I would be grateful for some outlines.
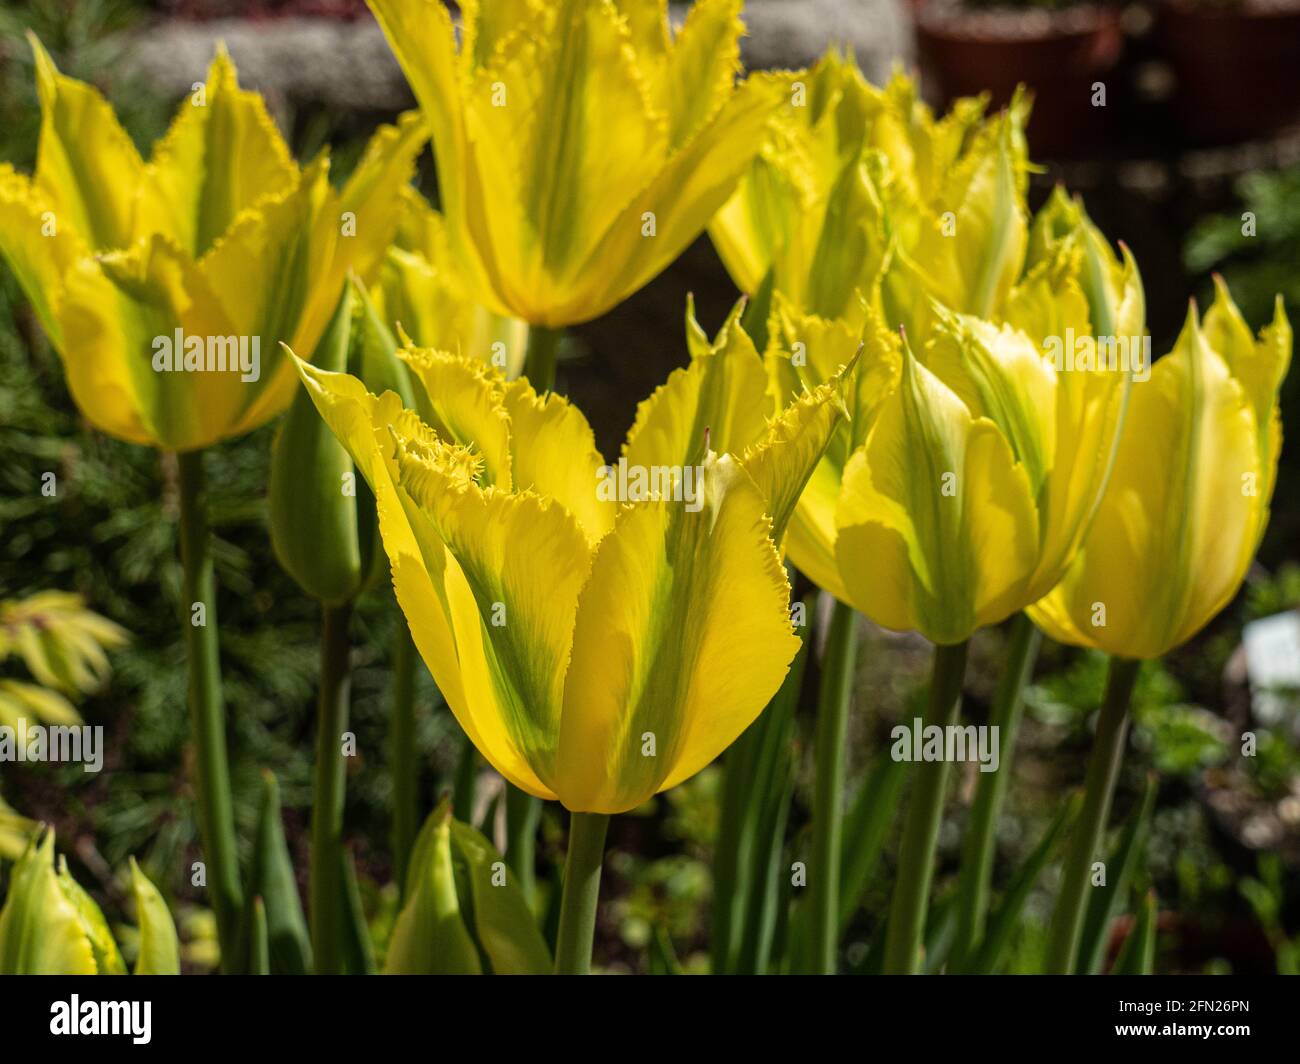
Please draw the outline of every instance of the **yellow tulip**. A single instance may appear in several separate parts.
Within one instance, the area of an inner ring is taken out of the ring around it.
[[[1076,205],[1058,195],[1036,219],[1025,267],[998,307],[997,321],[954,312],[933,299],[926,306],[924,331],[902,337],[884,326],[882,284],[867,301],[859,297],[846,316],[829,321],[795,309],[778,292],[773,303],[768,360],[777,396],[825,378],[862,336],[866,348],[848,399],[853,418],[832,441],[800,500],[787,541],[792,560],[816,582],[885,627],[919,631],[938,644],[962,643],[977,627],[997,623],[1050,591],[1070,564],[1093,517],[1113,454],[1128,374],[1124,365],[1076,366],[1048,355],[1053,338],[1076,336],[1095,344],[1094,324],[1130,329],[1140,352],[1143,312],[1140,280],[1131,257],[1115,258]]]
[[[180,451],[194,450],[253,429],[287,407],[295,388],[293,373],[276,345],[284,340],[309,353],[326,326],[349,268],[365,275],[377,265],[396,224],[396,206],[426,135],[414,115],[380,131],[342,191],[330,188],[326,157],[299,170],[257,94],[239,89],[234,63],[219,50],[204,85],[182,104],[175,121],[146,164],[98,91],[60,73],[33,37],[42,119],[36,173],[30,179],[0,165],[0,255],[8,261],[65,366],[73,398],[95,427],[127,441]]]
[[[420,103],[432,135],[449,244],[469,275],[475,301],[535,325],[559,327],[593,319],[636,291],[663,270],[701,232],[759,148],[763,126],[789,91],[784,75],[752,75],[736,88],[741,0],[699,0],[676,35],[669,30],[666,0],[482,0],[460,4],[463,20],[460,41],[442,0],[370,0],[372,8]]]
[[[1084,546],[1058,586],[1029,612],[1037,624],[1055,640],[1097,648],[1127,659],[1153,659],[1188,641],[1236,595],[1267,524],[1281,441],[1278,393],[1292,354],[1292,333],[1279,297],[1272,322],[1255,340],[1222,282],[1217,280],[1216,298],[1201,323],[1193,305],[1171,354],[1157,361],[1149,381],[1134,386],[1115,468]]]
[[[458,262],[454,259],[447,238],[445,220],[413,187],[402,191],[403,206],[393,243],[387,252],[372,297],[384,322],[397,327],[414,345],[464,353],[502,369],[511,379],[522,373],[529,336],[528,324],[518,319],[499,315],[471,301]]]
[[[0,910],[0,974],[95,975],[125,974],[126,967],[100,907],[70,875],[65,860],[55,858],[53,830],[45,830],[42,837],[33,833],[10,875],[7,895]],[[130,866],[140,932],[140,947],[134,971],[138,974],[178,974],[179,958],[174,922],[160,894],[131,859]]]
[[[412,412],[392,392],[376,398],[357,379],[298,363],[299,372],[325,420],[350,452],[374,490],[397,595],[419,650],[468,736],[503,777],[534,796],[558,800],[574,812],[625,812],[696,773],[737,738],[777,690],[798,646],[788,612],[789,587],[776,546],[802,484],[842,416],[836,380],[800,396],[770,422],[763,417],[763,365],[733,315],[713,346],[695,335],[693,359],[642,405],[619,464],[607,465],[582,414],[558,395],[539,396],[524,378],[508,382],[492,368],[462,356],[410,348],[402,355],[425,390]],[[727,385],[736,376],[757,384],[757,401]]]
[[[866,290],[887,266],[893,265],[885,298],[902,306],[887,306],[891,322],[917,327],[907,311],[927,308],[930,296],[959,311],[984,315],[1010,284],[1023,227],[1017,223],[1024,208],[1027,164],[1023,130],[1028,110],[1026,99],[1018,96],[1005,114],[986,119],[984,99],[960,99],[948,114],[937,120],[919,98],[915,82],[898,72],[883,89],[868,84],[853,61],[832,50],[804,75],[797,75],[791,100],[771,119],[762,151],[710,226],[710,235],[738,288],[755,293],[770,270],[773,286],[797,307],[830,319],[852,312],[855,290]]]

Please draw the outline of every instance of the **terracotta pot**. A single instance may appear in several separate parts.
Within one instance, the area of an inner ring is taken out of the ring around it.
[[[1177,120],[1188,137],[1204,143],[1230,143],[1268,135],[1300,121],[1300,2],[1292,0],[1219,6],[1176,0],[1168,0],[1160,6],[1157,28],[1157,44],[1172,67],[1176,82],[1173,109]]]
[[[1034,104],[1028,135],[1032,154],[1042,156],[1086,156],[1108,138],[1119,86],[1108,79],[1118,65],[1123,43],[1118,11],[1084,4],[1060,11],[1009,9],[976,10],[930,0],[915,15],[923,79],[928,93],[945,106],[957,97],[989,92],[996,108],[1008,102],[1021,82],[1034,90]],[[1105,84],[1106,106],[1094,106],[1094,84]]]

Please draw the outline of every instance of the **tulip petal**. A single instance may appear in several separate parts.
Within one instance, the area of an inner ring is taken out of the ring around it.
[[[522,23],[534,21],[538,10],[544,6],[539,0],[486,0],[462,0],[457,5],[461,13],[462,67],[471,69],[486,64],[501,41]]]
[[[510,420],[510,442],[515,490],[531,491],[556,500],[573,516],[593,547],[613,526],[618,506],[599,498],[596,482],[606,462],[596,447],[592,429],[579,409],[552,391],[540,397],[526,378],[519,378],[506,386],[502,398]]]
[[[472,742],[503,776],[520,788],[545,799],[555,797],[525,761],[509,735],[492,690],[462,665],[460,638],[467,641],[463,656],[481,661],[481,624],[476,614],[470,618],[469,634],[463,637],[456,627],[452,587],[462,588],[466,581],[437,531],[413,500],[399,486],[391,427],[401,425],[415,431],[395,392],[376,399],[353,376],[323,372],[295,357],[293,363],[323,418],[352,456],[375,495],[382,539],[391,564],[394,589],[416,645],[445,699]]]
[[[237,334],[193,260],[158,233],[126,251],[80,261],[68,276],[59,309],[60,328],[65,342],[64,363],[73,397],[90,421],[105,431],[130,441],[177,450],[192,450],[228,436],[236,414],[247,402],[256,384],[244,382],[237,367]],[[184,369],[192,344],[205,354],[226,354],[228,369]],[[171,367],[155,370],[155,358],[171,350]],[[177,349],[176,330],[184,334],[181,349]],[[223,340],[220,353],[212,341]]]
[[[401,487],[436,529],[459,566],[464,581],[448,581],[448,599],[458,642],[462,644],[460,666],[467,691],[495,701],[512,744],[548,787],[556,789],[555,760],[565,669],[568,660],[579,593],[591,566],[591,550],[576,520],[557,503],[533,494],[506,494],[495,488],[483,489],[447,465],[445,444],[399,437],[398,460]]]
[[[5,903],[0,912],[0,975],[34,974],[95,975],[98,970],[92,946],[84,931],[76,905],[64,892],[54,868],[54,834],[48,830],[39,843],[34,838],[10,875]]]
[[[1029,612],[1048,634],[1061,641],[1096,646],[1124,658],[1157,658],[1192,637],[1236,594],[1255,550],[1269,500],[1258,491],[1267,471],[1261,470],[1253,406],[1245,389],[1230,373],[1226,362],[1209,346],[1192,309],[1172,354],[1156,362],[1150,380],[1134,385],[1115,467],[1085,544],[1061,583]]]
[[[828,198],[846,168],[857,166],[873,98],[877,94],[853,64],[831,49],[806,73],[795,76],[805,95],[800,107],[790,98],[773,114],[766,127],[762,148],[736,189],[710,222],[709,233],[730,275],[741,290],[752,294],[773,265],[786,292],[801,302],[811,258],[825,228]]]
[[[744,29],[740,16],[743,0],[697,0],[690,9],[684,23],[673,39],[669,59],[669,76],[670,150],[676,150],[698,132],[717,112],[732,91],[734,81],[740,69],[739,39]]]
[[[1004,302],[1024,264],[1028,235],[1019,189],[1012,117],[1003,115],[988,132],[982,149],[973,152],[945,183],[940,199],[926,214],[914,247],[898,248],[897,267],[886,275],[885,295],[890,320],[902,322],[911,336],[927,336],[932,316],[929,299],[934,298],[952,310],[987,318]]]
[[[73,879],[67,867],[66,857],[60,856],[58,860],[58,880],[60,889],[75,909],[84,934],[94,956],[97,975],[126,975],[126,967],[101,909],[85,890]]]
[[[259,380],[247,388],[228,436],[249,431],[282,411],[290,402],[294,389],[292,370],[280,355],[281,342],[297,350],[312,351],[324,332],[342,289],[345,271],[336,256],[338,225],[325,211],[333,196],[329,185],[327,161],[322,159],[310,166],[290,192],[243,213],[199,262],[199,270],[220,300],[240,336],[259,337],[263,363]]]
[[[94,87],[61,74],[33,34],[28,36],[34,55],[42,118],[34,184],[58,214],[61,226],[75,230],[95,251],[126,247],[136,232],[135,219],[143,181],[144,164],[126,132],[122,128],[109,104]]]
[[[1057,443],[1055,418],[1057,375],[1027,335],[1005,326],[999,328],[978,318],[939,310],[938,328],[926,350],[926,365],[961,399],[974,417],[988,417],[1003,431],[1018,461],[1024,464],[1035,499],[1055,463]]]
[[[551,322],[575,324],[596,317],[644,285],[680,255],[728,198],[761,144],[764,127],[781,102],[788,97],[789,74],[751,74],[697,135],[675,152],[647,186],[632,199],[571,276],[584,279],[586,283],[547,315]],[[655,219],[654,236],[643,235],[649,215]]]
[[[416,407],[422,419],[445,440],[478,451],[482,456],[485,465],[483,482],[510,492],[513,485],[509,415],[502,405],[503,379],[482,362],[443,352],[407,347],[398,355],[422,386],[416,397]]]
[[[15,172],[9,164],[0,164],[0,213],[6,221],[0,228],[0,255],[8,264],[55,348],[61,350],[62,340],[55,310],[65,275],[79,257],[88,253],[88,249],[74,230],[60,224],[51,202],[44,199],[28,178]]]
[[[461,84],[456,46],[456,35],[449,10],[441,0],[368,0],[370,7],[411,86],[429,126],[437,161],[439,193],[449,213],[456,217],[461,209],[464,185],[464,131]]]
[[[882,408],[862,449],[855,453],[845,470],[837,520],[836,557],[851,603],[876,622],[896,630],[916,629],[939,645],[962,642],[979,626],[996,623],[1026,604],[1020,600],[1037,560],[1038,526],[1028,478],[1001,432],[988,419],[974,418],[956,395],[908,354],[898,393]]]
[[[407,209],[408,202],[403,195],[415,173],[415,161],[429,137],[420,112],[408,112],[399,116],[396,125],[382,125],[371,138],[360,160],[339,194],[337,223],[350,222],[340,248],[346,252],[349,268],[365,281],[371,278],[390,244]]]
[[[667,116],[657,113],[636,67],[630,31],[609,3],[557,4],[544,24],[524,24],[512,33],[476,73],[468,88],[466,122],[486,200],[491,206],[487,219],[496,246],[523,256],[515,299],[531,301],[538,309],[523,315],[535,322],[544,321],[543,307],[558,297],[552,286],[578,276],[589,251],[615,222],[628,197],[646,184],[646,168],[664,157],[667,149]]]
[[[1261,473],[1264,478],[1261,493],[1265,499],[1271,498],[1274,472],[1281,443],[1281,425],[1275,410],[1279,388],[1288,371],[1292,349],[1292,333],[1280,297],[1276,301],[1273,321],[1260,334],[1257,342],[1232,299],[1222,278],[1215,276],[1215,300],[1204,318],[1203,329],[1207,344],[1223,358],[1234,378],[1242,384],[1251,403],[1257,428]]]
[[[684,466],[698,461],[706,446],[719,453],[740,453],[758,439],[766,427],[765,412],[770,409],[764,365],[738,318],[743,304],[736,305],[708,350],[695,355],[687,368],[674,370],[665,383],[638,405],[636,417],[622,450],[629,466]],[[697,330],[692,308],[688,306],[688,331]]]
[[[703,509],[693,513],[678,503],[659,501],[623,507],[613,532],[601,542],[580,602],[564,694],[556,788],[561,801],[572,811],[615,813],[629,809],[698,772],[740,735],[777,690],[799,645],[787,614],[789,587],[772,540],[763,497],[733,458],[726,456],[706,462]]]
[[[240,214],[266,198],[280,198],[289,192],[297,182],[298,170],[283,139],[267,111],[261,94],[239,88],[237,71],[224,46],[219,46],[208,72],[202,98],[193,95],[185,100],[166,135],[156,145],[146,173],[168,219],[164,231],[192,256],[201,257],[228,230]]]
[[[742,454],[741,464],[754,481],[765,501],[766,511],[772,522],[772,539],[781,545],[789,521],[807,483],[824,455],[833,436],[844,423],[847,413],[840,394],[841,380],[838,375],[829,382],[801,396],[769,423],[763,434]]]

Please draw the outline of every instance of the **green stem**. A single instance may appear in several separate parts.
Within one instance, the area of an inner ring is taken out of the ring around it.
[[[557,353],[560,339],[563,334],[563,328],[552,328],[534,325],[530,326],[524,366],[524,374],[537,392],[542,393],[554,390],[556,374]]]
[[[318,704],[314,786],[311,830],[312,840],[309,889],[311,934],[315,969],[318,974],[340,974],[343,969],[343,946],[344,898],[342,836],[345,793],[345,764],[341,738],[348,726],[350,674],[349,664],[350,644],[348,633],[351,602],[336,606],[324,605],[321,644],[321,668]]]
[[[517,883],[530,908],[535,902],[535,839],[541,811],[541,802],[518,788],[511,786],[506,789],[507,864],[515,874]]]
[[[478,760],[478,751],[466,735],[463,739],[463,744],[457,766],[453,786],[453,818],[463,823],[472,824],[477,776]]]
[[[1008,786],[1010,758],[1014,750],[1023,711],[1022,691],[1032,673],[1041,641],[1041,634],[1025,613],[1019,613],[1012,622],[1004,667],[990,715],[990,726],[997,728],[999,756],[997,772],[980,773],[967,827],[958,883],[957,926],[952,952],[954,970],[961,970],[985,935],[990,883],[996,848],[996,828]]]
[[[914,974],[919,970],[921,942],[927,910],[935,855],[950,764],[942,758],[936,761],[925,761],[914,767],[914,780],[905,822],[886,938],[883,971],[887,974]],[[945,729],[957,722],[966,663],[967,643],[935,647],[932,676],[924,726],[936,725]]]
[[[609,822],[609,815],[589,813],[572,813],[555,956],[555,974],[589,974],[605,840]]]
[[[834,606],[823,657],[815,740],[816,769],[814,803],[810,913],[811,947],[808,954],[810,974],[835,974],[839,925],[839,891],[841,868],[843,800],[845,765],[844,749],[856,658],[856,615],[851,607],[837,601]]]
[[[418,766],[415,737],[415,710],[414,697],[416,666],[415,648],[405,618],[399,618],[394,654],[393,703],[390,724],[390,754],[393,785],[393,856],[396,881],[404,892],[410,855],[417,831],[417,788]]]
[[[1063,871],[1061,887],[1051,921],[1046,957],[1046,971],[1051,974],[1069,974],[1074,971],[1092,862],[1104,831],[1122,759],[1128,729],[1130,700],[1140,667],[1137,660],[1112,657],[1085,781],[1084,803],[1073,832]]]
[[[213,565],[202,450],[178,454],[179,486],[179,535],[183,578],[184,628],[188,667],[188,696],[193,737],[196,749],[195,776],[199,826],[207,865],[208,888],[216,918],[223,971],[233,972],[242,954],[240,922],[243,907],[225,733],[225,713],[221,679]],[[194,605],[203,604],[203,623],[195,625]]]

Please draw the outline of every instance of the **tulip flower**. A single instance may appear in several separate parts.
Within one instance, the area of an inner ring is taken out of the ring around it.
[[[799,308],[779,290],[773,294],[768,361],[778,397],[818,382],[860,341],[866,347],[847,400],[854,417],[832,442],[799,501],[788,538],[790,558],[816,582],[884,627],[918,631],[937,644],[931,711],[939,724],[957,712],[966,642],[977,628],[1001,622],[1046,594],[1063,576],[1088,529],[1111,466],[1130,370],[1142,368],[1110,354],[1119,331],[1126,356],[1144,351],[1143,298],[1137,268],[1126,251],[1116,258],[1077,205],[1058,192],[1030,226],[1008,219],[1011,260],[995,272],[1015,279],[952,284],[953,297],[970,306],[970,292],[986,287],[996,295],[988,317],[952,309],[931,294],[900,302],[907,289],[892,276],[910,269],[900,257],[835,320]],[[912,970],[942,795],[944,766],[923,766],[924,796],[908,811],[916,830],[906,833],[905,870],[894,898],[909,911],[892,922],[887,964],[894,970]],[[994,158],[1007,194],[1015,194],[1005,130]],[[901,318],[912,323],[900,336],[885,325]],[[1093,354],[1075,361],[1076,342]]]
[[[330,188],[326,157],[300,171],[256,94],[239,88],[234,65],[224,51],[217,52],[205,84],[186,100],[146,164],[104,100],[92,87],[61,74],[33,37],[42,120],[36,172],[30,179],[0,165],[0,206],[6,216],[0,247],[64,364],[73,398],[92,425],[118,438],[167,450],[191,451],[254,429],[284,410],[294,393],[294,376],[275,345],[282,340],[310,352],[326,326],[349,267],[364,275],[376,266],[393,232],[398,189],[407,182],[426,134],[413,116],[380,131],[341,193]]]
[[[1004,114],[986,119],[983,99],[961,99],[938,121],[920,100],[915,82],[899,72],[882,89],[868,84],[854,62],[831,50],[807,74],[797,75],[791,98],[770,121],[763,149],[710,226],[710,236],[738,288],[754,294],[770,273],[773,286],[798,308],[831,319],[852,312],[855,290],[866,290],[887,265],[893,265],[885,298],[900,305],[890,307],[890,321],[916,331],[913,310],[926,311],[931,296],[960,311],[986,315],[988,301],[1009,287],[1016,258],[1018,211],[1024,209],[1027,163],[1023,131],[1028,113],[1027,99],[1018,95]]]
[[[461,5],[460,37],[442,0],[373,0],[370,4],[426,116],[433,142],[448,245],[473,303],[529,324],[523,370],[538,390],[553,390],[562,328],[598,317],[654,279],[700,234],[758,150],[764,124],[786,96],[788,78],[774,74],[751,75],[738,87],[741,0],[700,0],[677,31],[669,24],[667,0],[560,0],[551,4],[490,0]],[[521,842],[530,837],[538,806],[509,789],[510,836]],[[517,866],[529,858],[513,841],[508,851]],[[511,341],[498,337],[507,357],[513,360]]]
[[[1072,843],[1048,941],[1049,970],[1068,973],[1075,967],[1088,870],[1105,824],[1127,733],[1128,706],[1140,661],[1159,657],[1194,637],[1237,594],[1267,524],[1281,441],[1278,395],[1292,354],[1292,333],[1279,297],[1272,322],[1255,340],[1222,282],[1216,279],[1216,298],[1201,322],[1193,304],[1172,352],[1157,362],[1148,382],[1135,384],[1114,470],[1086,539],[1058,586],[1029,610],[1046,634],[1061,641],[1102,650],[1111,655],[1110,673],[1086,780],[1085,803]]]
[[[1279,298],[1272,323],[1255,340],[1220,279],[1214,302],[1201,323],[1193,305],[1170,355],[1157,361],[1149,381],[1134,387],[1114,469],[1089,534],[1061,582],[1029,611],[1038,625],[1057,641],[1091,647],[1125,658],[1151,660],[1189,641],[1236,595],[1267,524],[1281,438],[1277,394],[1289,365],[1293,335]]]
[[[764,124],[789,91],[782,75],[752,75],[737,88],[741,0],[700,0],[675,34],[669,27],[666,0],[573,0],[521,4],[497,0],[463,4],[459,44],[450,14],[440,0],[370,0],[372,8],[426,116],[433,142],[449,245],[468,275],[474,299],[497,312],[550,328],[580,323],[604,313],[655,277],[701,232],[759,148]]]
[[[479,362],[441,352],[411,349],[402,354],[424,391],[410,412],[392,392],[376,398],[356,378],[298,364],[316,406],[372,485],[396,591],[417,647],[461,725],[486,759],[511,783],[535,797],[558,800],[574,813],[570,844],[572,903],[566,901],[557,966],[585,970],[607,816],[633,808],[705,767],[751,723],[778,687],[798,646],[787,611],[789,588],[777,548],[798,492],[841,418],[837,379],[798,397],[770,422],[762,414],[765,380],[761,362],[733,314],[714,346],[693,329],[694,358],[641,406],[619,463],[606,464],[581,413],[557,395],[539,396],[525,378],[509,382]],[[747,380],[754,396],[727,388],[736,379]]]
[[[95,427],[127,441],[179,452],[180,541],[200,828],[226,965],[242,953],[238,926],[243,905],[230,797],[202,448],[262,425],[289,405],[297,384],[276,343],[286,340],[311,353],[326,327],[349,268],[364,276],[377,267],[397,223],[401,191],[427,134],[413,115],[378,133],[342,191],[332,190],[325,156],[299,170],[257,94],[239,89],[234,63],[219,50],[205,83],[183,102],[172,126],[145,163],[102,96],[90,86],[63,75],[33,37],[42,120],[35,173],[30,179],[0,165],[0,256],[8,262],[65,367],[73,400]]]
[[[10,875],[7,897],[0,911],[0,974],[43,974],[66,975],[126,974],[125,963],[99,906],[72,878],[63,859],[55,869],[54,832],[49,829],[39,841],[34,835]],[[140,933],[135,974],[179,974],[179,945],[172,919],[158,891],[131,860],[132,887]]]
[[[862,337],[865,344],[852,424],[828,450],[796,510],[788,539],[791,559],[813,579],[887,628],[918,631],[939,645],[961,644],[979,627],[997,623],[1047,593],[1064,574],[1095,510],[1115,444],[1126,374],[1117,366],[1086,369],[1058,368],[1046,353],[1046,338],[1071,328],[1091,340],[1090,291],[1111,320],[1141,332],[1142,294],[1135,262],[1098,254],[1089,227],[1081,222],[1032,264],[1004,303],[1001,325],[932,304],[933,325],[918,355],[911,340],[888,331],[876,306],[860,301],[855,314],[830,323],[776,301],[769,358],[779,391],[814,383]],[[1094,281],[1087,271],[1099,262],[1104,281]],[[793,364],[796,344],[804,365]]]

